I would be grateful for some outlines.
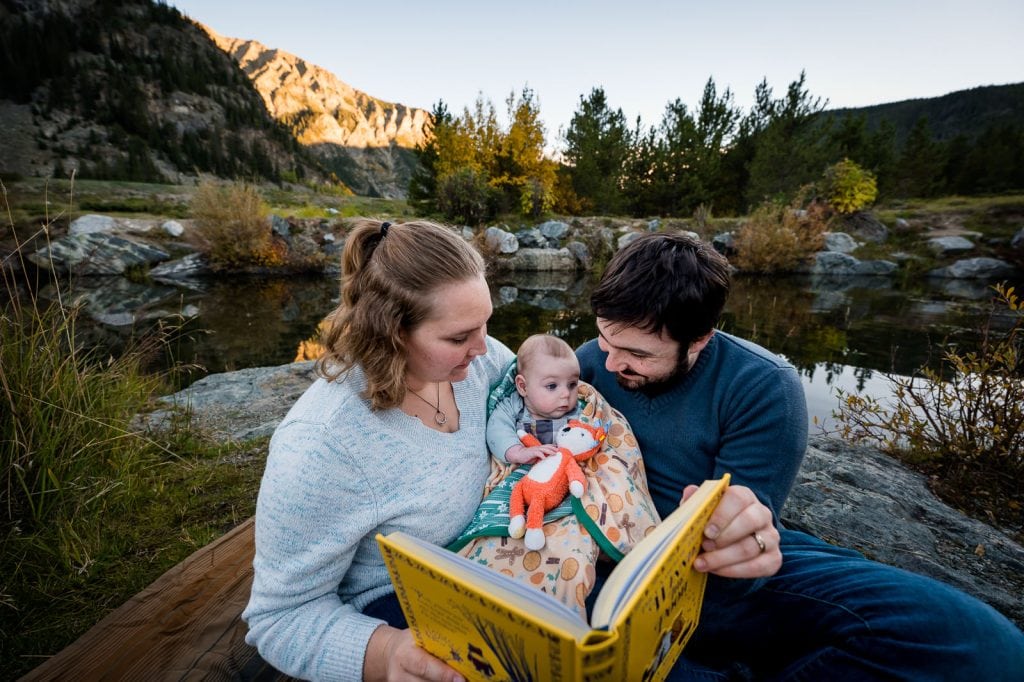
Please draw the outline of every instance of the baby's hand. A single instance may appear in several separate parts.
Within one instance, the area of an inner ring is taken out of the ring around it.
[[[539,445],[530,447],[520,446],[513,446],[506,451],[506,460],[510,463],[520,464],[533,463],[541,460],[558,452],[557,446],[548,444]]]

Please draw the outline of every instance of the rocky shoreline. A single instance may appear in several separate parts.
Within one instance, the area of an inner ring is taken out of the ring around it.
[[[1024,628],[1024,548],[1005,532],[968,517],[938,500],[928,488],[926,478],[873,448],[850,445],[827,436],[812,436],[801,470],[782,516],[785,525],[805,530],[832,543],[855,548],[870,558],[947,582],[987,602]],[[167,423],[174,410],[189,409],[194,425],[216,439],[242,441],[268,436],[314,378],[312,361],[273,367],[254,368],[207,376],[186,389],[162,399],[160,409],[146,416],[150,428],[158,429]],[[261,458],[246,465],[262,466]]]

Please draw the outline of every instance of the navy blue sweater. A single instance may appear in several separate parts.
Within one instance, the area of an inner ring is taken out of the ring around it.
[[[792,486],[806,448],[808,427],[806,403],[798,373],[789,363],[764,348],[717,330],[691,369],[666,390],[653,397],[619,387],[614,375],[605,369],[606,355],[593,339],[577,349],[582,379],[595,387],[629,421],[639,442],[653,499],[663,519],[678,506],[685,485],[731,473],[733,484],[747,485],[774,514],[775,522]]]

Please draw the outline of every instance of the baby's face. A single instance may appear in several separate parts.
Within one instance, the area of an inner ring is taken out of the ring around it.
[[[528,411],[536,418],[555,419],[560,418],[576,407],[578,395],[578,387],[580,371],[577,359],[573,355],[568,357],[539,356],[532,359],[526,372],[517,377],[517,386]]]

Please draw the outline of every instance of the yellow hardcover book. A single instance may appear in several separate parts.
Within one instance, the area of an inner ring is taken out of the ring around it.
[[[614,569],[596,598],[589,624],[576,613],[544,592],[447,550],[400,532],[376,536],[399,600],[418,645],[463,674],[469,680],[547,681],[664,680],[698,623],[707,575],[692,570],[692,564],[700,550],[703,530],[730,481],[727,473],[723,478],[705,482],[700,489],[636,545]]]

